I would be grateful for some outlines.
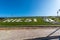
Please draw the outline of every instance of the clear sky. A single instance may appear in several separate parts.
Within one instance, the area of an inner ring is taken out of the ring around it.
[[[10,16],[14,17],[27,16],[56,16],[56,13],[59,8],[60,10],[60,0],[0,0],[0,17],[12,17]],[[60,14],[59,13],[59,15],[60,15]]]

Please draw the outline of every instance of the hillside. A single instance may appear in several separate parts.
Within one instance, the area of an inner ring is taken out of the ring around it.
[[[0,26],[18,26],[31,25],[60,25],[60,17],[50,16],[41,16],[39,17],[6,17],[0,18]]]

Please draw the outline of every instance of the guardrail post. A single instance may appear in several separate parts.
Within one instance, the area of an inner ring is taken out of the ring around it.
[[[59,40],[60,40],[60,36],[59,35]]]

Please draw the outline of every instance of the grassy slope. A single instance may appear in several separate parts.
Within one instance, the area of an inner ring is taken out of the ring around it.
[[[20,18],[22,19],[26,20],[24,19],[28,18],[32,19],[35,18],[39,21],[37,22],[13,22],[13,23],[11,22],[7,23],[9,22],[3,23],[2,21],[4,20],[0,20],[0,26],[16,26],[20,25],[18,26],[23,25],[23,26],[26,25],[57,25],[55,24],[49,23],[44,21],[42,17],[22,17],[24,18]],[[55,18],[49,17],[51,18],[55,20],[57,19]],[[18,17],[17,19],[19,19]],[[58,21],[60,21],[59,19]],[[10,19],[10,18],[9,17],[9,19]]]

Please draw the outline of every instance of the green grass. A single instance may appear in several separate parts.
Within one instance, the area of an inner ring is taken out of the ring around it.
[[[27,25],[60,25],[60,24],[55,24],[47,22],[46,23],[43,19],[45,18],[41,17],[20,17],[16,18],[18,17],[13,17],[12,19],[21,19],[25,20],[26,18],[30,19],[28,18],[33,19],[33,18],[37,19],[37,22],[32,22],[34,21],[30,22],[5,22],[5,23],[1,21],[3,21],[7,19],[11,19],[11,18],[7,18],[0,20],[0,26],[19,26],[24,25],[22,26]],[[58,18],[48,17],[54,20],[56,20]],[[60,22],[60,18],[59,16],[57,21]]]

